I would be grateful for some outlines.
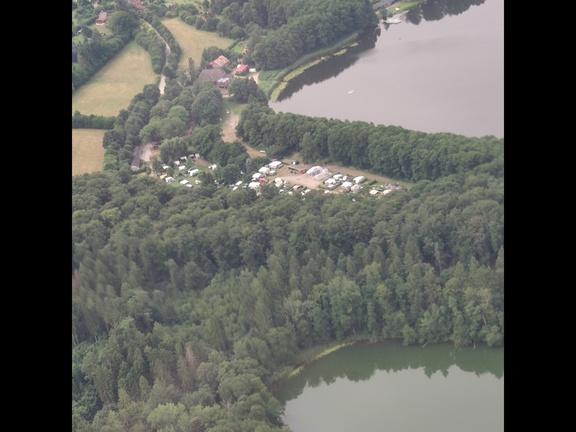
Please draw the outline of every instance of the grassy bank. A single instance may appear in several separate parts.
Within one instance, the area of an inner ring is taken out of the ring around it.
[[[290,80],[299,75],[307,69],[337,55],[343,54],[350,48],[357,45],[358,34],[356,33],[339,42],[339,43],[323,49],[315,51],[304,56],[294,63],[286,68],[279,70],[261,71],[259,75],[259,86],[264,92],[270,101],[275,102]]]
[[[269,387],[274,388],[276,387],[286,380],[296,376],[302,372],[306,366],[317,360],[338,350],[355,344],[359,342],[367,342],[372,340],[369,335],[363,334],[348,338],[337,344],[331,344],[320,346],[316,346],[306,350],[300,351],[297,356],[297,367],[288,369],[281,372],[273,379],[273,384]]]

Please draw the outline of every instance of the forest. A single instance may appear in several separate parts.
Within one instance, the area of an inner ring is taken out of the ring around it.
[[[451,341],[456,345],[483,343],[502,346],[504,338],[504,273],[503,178],[493,175],[495,160],[461,173],[418,182],[408,191],[395,191],[379,199],[358,199],[344,194],[327,196],[317,191],[301,196],[280,195],[266,188],[260,196],[248,189],[217,188],[209,184],[197,189],[175,188],[150,176],[108,172],[73,177],[72,260],[73,430],[196,430],[211,431],[284,430],[279,422],[280,408],[268,388],[280,375],[297,364],[299,351],[361,335],[368,339],[402,338],[405,344]]]
[[[103,172],[72,176],[72,431],[290,432],[281,421],[282,407],[273,394],[274,385],[302,362],[304,352],[350,340],[401,339],[405,345],[448,342],[458,345],[504,346],[504,142],[493,137],[470,138],[449,133],[428,134],[395,127],[274,113],[254,86],[247,86],[236,143],[222,143],[218,118],[223,109],[220,93],[201,83],[184,84],[174,77],[162,96],[155,85],[146,86],[114,120],[75,114],[77,125],[99,125],[106,130],[103,145],[107,149]],[[199,188],[176,188],[142,171],[132,172],[129,165],[134,145],[158,139],[163,159],[169,160],[178,152],[201,152],[227,170],[226,185],[258,161],[249,158],[240,140],[266,149],[269,158],[299,151],[305,161],[334,162],[413,183],[409,189],[398,190],[378,198],[347,194],[324,195],[320,190],[303,195],[278,194],[274,185],[255,190],[220,187],[207,174]],[[281,28],[280,3],[285,5],[285,18],[297,14],[286,6],[304,3],[250,0],[243,2],[212,1],[212,8],[249,10],[266,25]],[[191,137],[181,139],[182,124],[195,124]]]

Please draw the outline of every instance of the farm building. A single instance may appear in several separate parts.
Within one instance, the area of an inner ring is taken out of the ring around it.
[[[235,70],[234,73],[237,75],[244,75],[248,73],[249,67],[248,65],[243,65],[239,64]]]
[[[230,65],[230,60],[225,57],[226,56],[221,55],[220,56],[210,63],[210,66],[215,69],[217,69],[225,67],[229,65]]]
[[[224,76],[224,77],[219,79],[216,83],[219,88],[228,88],[232,80],[232,77],[230,76]]]
[[[235,77],[234,76],[221,69],[203,69],[198,76],[198,81],[203,82],[210,82],[217,86],[222,83],[227,82],[230,84],[230,80]],[[225,81],[219,81],[223,79]]]

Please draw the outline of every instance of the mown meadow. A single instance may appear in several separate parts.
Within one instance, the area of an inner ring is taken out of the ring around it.
[[[179,64],[179,69],[184,69],[188,68],[188,59],[192,57],[196,69],[200,67],[202,56],[204,49],[213,46],[224,49],[228,48],[234,41],[231,39],[220,37],[215,33],[199,30],[185,23],[179,18],[170,18],[161,22],[172,34],[182,50],[182,54]]]
[[[105,130],[97,129],[72,129],[72,176],[95,172],[102,171],[105,150],[102,145],[102,141]]]
[[[116,57],[105,66],[86,84],[74,92],[72,99],[72,114],[77,110],[83,114],[90,115],[116,116],[122,109],[126,109],[134,96],[141,91],[145,85],[153,83],[159,78],[153,73],[149,54],[135,42],[130,42]]]

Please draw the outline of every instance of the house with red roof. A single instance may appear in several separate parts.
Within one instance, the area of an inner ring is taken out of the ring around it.
[[[235,70],[235,72],[234,70],[235,75],[243,75],[247,74],[249,70],[249,66],[247,65],[246,65],[239,64]]]

